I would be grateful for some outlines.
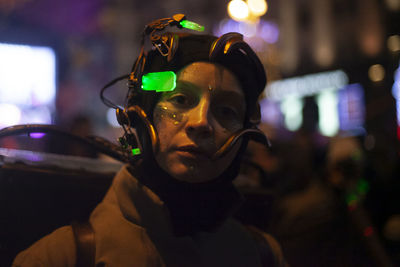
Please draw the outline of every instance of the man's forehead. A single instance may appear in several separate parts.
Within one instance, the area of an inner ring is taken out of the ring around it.
[[[228,73],[231,75],[233,75],[228,69],[221,65],[217,63],[213,63],[204,61],[200,61],[198,62],[194,62],[184,67],[178,72],[178,76],[184,76],[193,72],[211,73],[220,74]]]
[[[244,95],[239,82],[235,75],[229,70],[223,66],[218,64],[207,62],[195,62],[188,65],[181,70],[178,74],[178,83],[189,83],[202,89],[225,91],[229,91],[234,92],[240,95]]]

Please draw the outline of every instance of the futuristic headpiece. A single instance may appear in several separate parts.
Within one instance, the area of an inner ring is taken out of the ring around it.
[[[108,84],[102,89],[101,98],[105,104],[116,109],[117,119],[125,131],[125,135],[119,139],[122,145],[132,151],[132,157],[141,157],[141,152],[138,148],[138,143],[142,144],[142,149],[148,149],[145,144],[150,143],[154,154],[158,151],[159,142],[157,133],[152,122],[152,111],[162,91],[174,91],[176,84],[176,73],[184,67],[193,62],[204,61],[220,64],[233,72],[240,82],[247,102],[247,108],[244,128],[234,133],[216,153],[213,158],[224,156],[240,138],[245,135],[268,146],[269,142],[263,132],[258,129],[257,125],[260,121],[260,113],[257,101],[266,84],[266,75],[262,64],[252,49],[243,40],[243,36],[238,33],[227,33],[219,38],[208,35],[198,35],[183,33],[160,33],[168,26],[176,26],[180,28],[189,26],[193,29],[202,31],[204,27],[186,20],[184,14],[177,14],[172,17],[160,19],[146,25],[142,35],[141,48],[140,53],[132,68],[131,73],[116,79]],[[119,80],[129,78],[129,90],[126,104],[124,109],[119,108],[104,97],[103,93],[105,89]],[[145,42],[148,35],[153,48],[148,52],[144,52]],[[140,143],[131,130],[132,128],[141,129],[139,135]]]

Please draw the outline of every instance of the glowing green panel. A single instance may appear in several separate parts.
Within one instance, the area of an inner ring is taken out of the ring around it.
[[[142,89],[146,91],[154,91],[158,92],[171,91],[175,89],[176,85],[176,76],[174,72],[170,71],[166,71],[162,72],[155,72],[146,74],[142,76]]]
[[[367,181],[362,179],[358,182],[358,188],[357,188],[359,193],[364,194],[366,194],[367,193],[369,189],[369,185]]]
[[[134,148],[133,150],[132,148],[132,153],[133,155],[137,155],[141,154],[141,152],[139,148]]]
[[[184,20],[180,22],[180,25],[184,28],[185,28],[198,31],[204,31],[204,26],[198,24],[194,22],[186,20]]]

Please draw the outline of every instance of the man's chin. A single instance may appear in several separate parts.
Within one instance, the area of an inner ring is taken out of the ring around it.
[[[172,177],[179,181],[191,183],[199,183],[206,182],[212,180],[213,175],[209,175],[211,174],[204,171],[209,167],[204,166],[200,166],[203,164],[197,164],[191,161],[184,162],[180,160],[172,160],[164,164],[160,164],[161,168],[165,171]]]
[[[170,175],[177,180],[184,182],[193,183],[199,183],[206,182],[211,180],[213,180],[209,178],[210,176],[206,174],[199,173],[198,170],[194,170],[190,168],[186,168],[178,171],[169,172]]]

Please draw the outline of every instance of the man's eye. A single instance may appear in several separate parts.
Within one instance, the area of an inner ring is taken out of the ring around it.
[[[169,102],[173,103],[174,104],[180,105],[181,106],[188,105],[190,104],[189,97],[186,97],[188,96],[181,94],[177,94],[179,95],[173,95],[173,96],[169,98]]]
[[[227,118],[238,118],[239,116],[238,112],[233,108],[228,106],[222,106],[217,108],[217,112],[220,113],[218,114]]]
[[[243,127],[243,120],[244,115],[234,107],[227,105],[229,106],[216,106],[213,112],[213,114],[221,126],[231,131],[235,131]]]

